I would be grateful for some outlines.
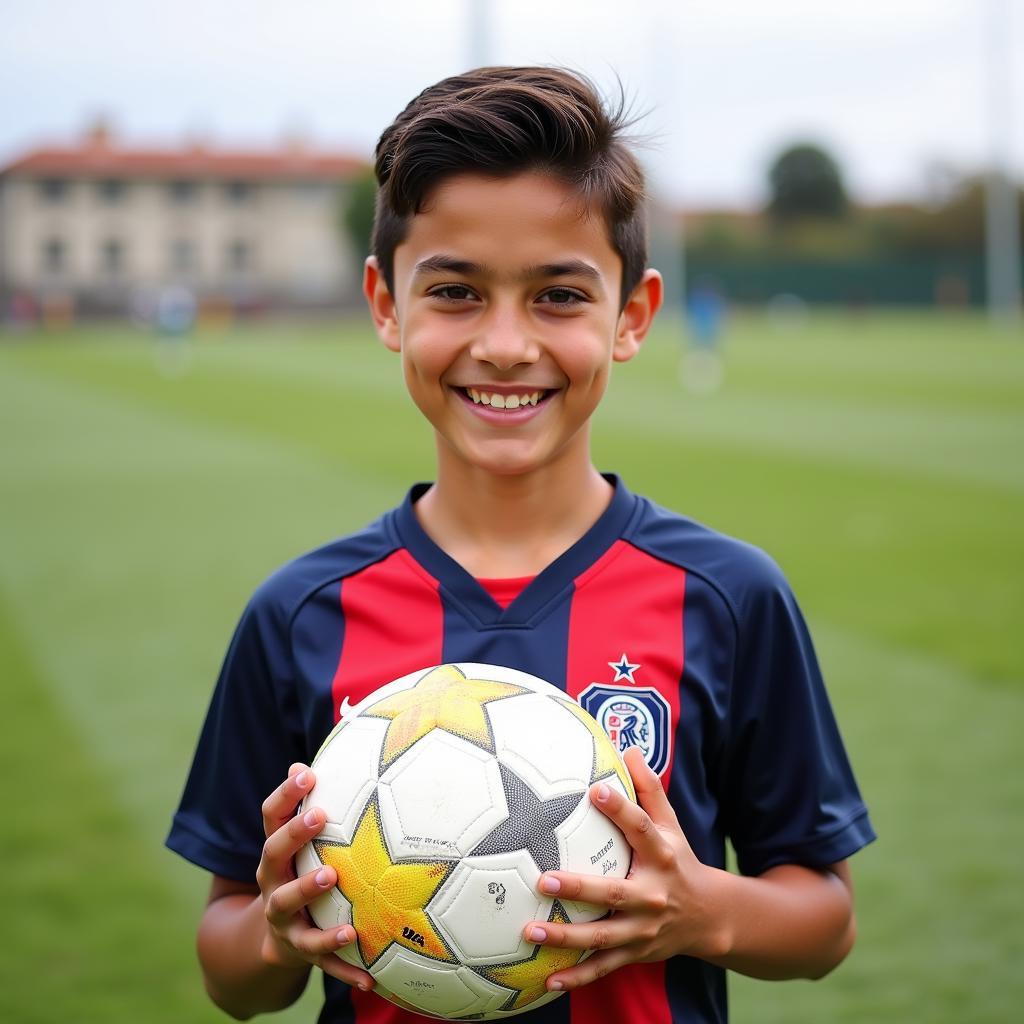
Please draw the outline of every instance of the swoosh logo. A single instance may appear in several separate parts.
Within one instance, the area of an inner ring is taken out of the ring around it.
[[[339,720],[347,716],[353,710],[353,706],[350,702],[348,695],[343,697],[343,698],[339,707]]]

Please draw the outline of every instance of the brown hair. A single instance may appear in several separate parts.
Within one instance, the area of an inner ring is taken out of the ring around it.
[[[538,67],[487,67],[445,79],[417,95],[382,134],[377,146],[375,170],[379,186],[371,245],[387,286],[393,291],[394,251],[405,238],[410,218],[422,211],[432,189],[450,176],[467,171],[505,177],[531,170],[547,171],[578,191],[583,202],[599,209],[605,217],[612,246],[622,260],[621,303],[625,303],[646,269],[647,243],[643,206],[644,182],[642,168],[621,137],[631,123],[623,98],[615,109],[607,109],[592,82],[565,69]]]

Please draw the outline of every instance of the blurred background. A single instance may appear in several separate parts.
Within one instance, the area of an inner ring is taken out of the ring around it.
[[[357,290],[373,208],[372,155],[377,135],[418,91],[445,76],[484,63],[555,63],[581,70],[643,115],[636,128],[651,181],[653,263],[665,272],[670,301],[640,359],[618,369],[594,429],[597,462],[656,500],[766,548],[786,570],[810,620],[838,716],[881,840],[855,858],[861,938],[848,963],[819,984],[730,981],[735,1021],[1011,1021],[1023,998],[1020,863],[1024,807],[1019,735],[1024,724],[1024,326],[1021,319],[1021,185],[1024,180],[1024,4],[1016,0],[642,2],[504,0],[356,3],[16,1],[4,5],[0,50],[0,666],[4,705],[0,776],[9,811],[2,844],[9,906],[0,976],[2,1020],[221,1021],[202,993],[192,943],[208,880],[161,848],[226,642],[251,589],[284,560],[367,522],[432,472],[431,440],[405,396],[396,361],[374,341]],[[282,1020],[313,1020],[315,992]]]

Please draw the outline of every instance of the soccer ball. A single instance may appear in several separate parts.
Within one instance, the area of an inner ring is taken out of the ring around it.
[[[622,878],[630,870],[631,848],[620,831],[587,797],[588,786],[599,779],[635,800],[632,783],[615,747],[597,723],[562,691],[527,673],[492,665],[460,663],[420,670],[381,687],[346,714],[325,741],[313,763],[318,781],[302,805],[324,807],[328,824],[295,858],[300,874],[327,864],[337,869],[338,884],[309,907],[315,923],[325,930],[352,923],[358,940],[337,955],[375,976],[377,993],[408,1010],[445,1019],[497,1020],[540,1006],[560,995],[544,988],[547,977],[580,961],[586,952],[535,945],[522,937],[529,921],[590,922],[606,913],[602,908],[545,896],[537,891],[541,872],[557,869]]]

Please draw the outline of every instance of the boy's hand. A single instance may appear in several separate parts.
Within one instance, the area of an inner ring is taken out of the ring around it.
[[[590,789],[591,800],[622,830],[633,850],[633,863],[627,879],[555,872],[544,873],[539,884],[540,892],[566,900],[584,902],[613,910],[613,916],[589,923],[563,925],[545,921],[528,924],[523,934],[528,940],[552,946],[597,950],[592,956],[575,967],[552,975],[546,984],[549,990],[576,989],[628,963],[658,961],[680,954],[709,958],[720,953],[720,925],[715,922],[712,894],[714,870],[703,865],[692,852],[657,775],[648,767],[639,748],[632,748],[623,756],[637,792],[638,805],[600,782]]]
[[[315,784],[313,771],[303,764],[292,764],[287,780],[266,799],[262,808],[266,841],[256,876],[269,929],[262,948],[263,959],[269,963],[286,967],[312,963],[337,979],[368,992],[375,982],[368,973],[348,964],[335,955],[335,950],[356,940],[352,925],[325,931],[314,926],[307,910],[308,905],[335,885],[337,878],[333,868],[326,866],[297,878],[293,860],[298,851],[324,827],[326,816],[321,808],[311,808],[301,817],[295,814],[296,807]]]

